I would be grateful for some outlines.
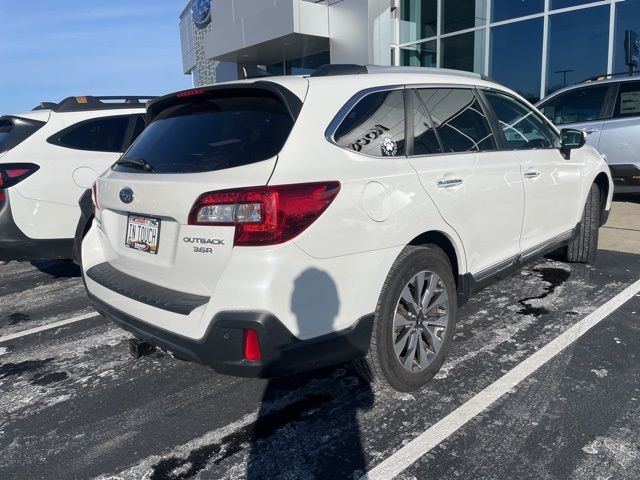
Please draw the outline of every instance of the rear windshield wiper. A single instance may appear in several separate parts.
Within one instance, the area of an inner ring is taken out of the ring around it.
[[[116,161],[115,165],[121,165],[135,167],[140,168],[148,172],[154,172],[155,170],[151,164],[145,160],[141,158],[122,158]]]

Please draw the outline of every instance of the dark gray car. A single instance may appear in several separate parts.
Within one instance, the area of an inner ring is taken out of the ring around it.
[[[554,124],[561,128],[571,128],[584,131],[587,135],[587,143],[594,147],[604,154],[611,169],[616,193],[640,193],[640,75],[631,76],[627,74],[601,77],[562,89],[541,100],[537,106]]]

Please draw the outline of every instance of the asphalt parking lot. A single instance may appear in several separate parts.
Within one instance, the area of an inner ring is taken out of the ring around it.
[[[604,245],[594,266],[567,265],[546,257],[480,293],[461,309],[452,352],[439,375],[423,390],[412,394],[398,394],[370,387],[348,365],[271,381],[234,378],[157,353],[136,361],[128,355],[128,334],[93,314],[75,266],[66,262],[11,263],[0,268],[0,479],[262,479],[363,478],[428,478],[560,478],[637,479],[640,475],[640,255],[611,245],[605,232]]]

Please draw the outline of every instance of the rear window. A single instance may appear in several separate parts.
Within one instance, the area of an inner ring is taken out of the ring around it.
[[[122,158],[127,159],[143,159],[151,165],[156,173],[192,173],[213,171],[236,167],[262,161],[276,156],[282,148],[295,122],[286,107],[276,95],[268,91],[244,89],[213,91],[204,97],[190,98],[184,102],[169,107],[157,115]],[[141,171],[126,165],[115,165],[113,170],[135,172]]]
[[[16,117],[0,117],[0,153],[3,153],[18,145],[25,140],[43,126],[46,123],[44,122]]]

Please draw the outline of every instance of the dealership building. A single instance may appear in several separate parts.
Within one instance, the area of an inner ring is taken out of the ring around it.
[[[626,29],[640,32],[640,0],[291,0],[190,0],[180,16],[180,32],[184,73],[192,75],[194,86],[240,78],[257,73],[259,68],[273,74],[305,74],[326,63],[345,63],[437,67],[467,70],[484,74],[510,87],[533,102],[562,87],[595,76],[626,71],[624,38]]]

